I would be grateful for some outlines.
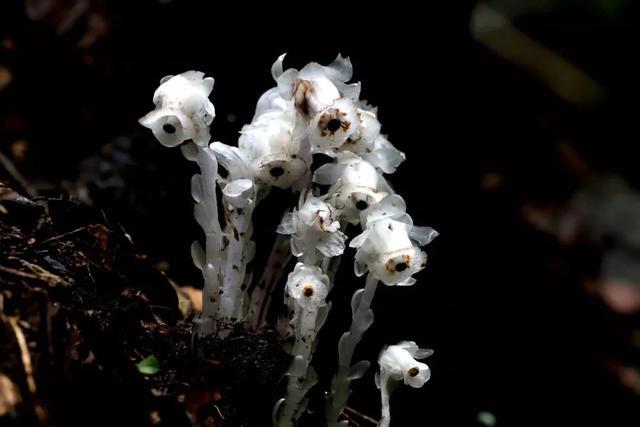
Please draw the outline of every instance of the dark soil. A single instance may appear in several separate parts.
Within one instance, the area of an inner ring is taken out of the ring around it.
[[[0,396],[0,424],[14,426],[47,425],[139,426],[150,425],[266,426],[271,424],[271,410],[278,396],[274,389],[288,366],[288,357],[282,350],[276,334],[248,335],[239,329],[226,339],[209,338],[198,341],[193,334],[190,320],[180,311],[176,291],[168,279],[150,263],[145,255],[137,251],[125,230],[118,224],[111,223],[101,211],[81,205],[64,197],[30,200],[2,185],[0,192],[0,305],[0,379],[6,383]],[[155,375],[142,375],[135,365],[152,354],[159,360],[160,368]]]

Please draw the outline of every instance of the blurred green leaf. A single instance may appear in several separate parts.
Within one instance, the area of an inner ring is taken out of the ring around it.
[[[138,363],[136,366],[139,372],[146,375],[153,375],[160,371],[160,364],[158,360],[154,355],[150,355]]]
[[[595,5],[605,14],[614,19],[620,17],[626,5],[626,0],[594,0]]]
[[[489,412],[485,411],[482,411],[478,413],[477,418],[478,422],[488,427],[492,427],[496,426],[496,422],[497,422],[495,415]]]

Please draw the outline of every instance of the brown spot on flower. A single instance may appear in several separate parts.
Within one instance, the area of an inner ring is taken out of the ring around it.
[[[385,265],[386,270],[392,274],[404,271],[411,266],[412,259],[410,255],[402,255],[402,259],[400,262],[396,262],[396,258],[392,258],[387,261]]]
[[[415,377],[420,373],[419,368],[415,367],[413,367],[408,370],[408,375],[411,377]]]

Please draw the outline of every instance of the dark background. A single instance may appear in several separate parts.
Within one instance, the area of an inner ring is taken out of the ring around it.
[[[431,261],[414,288],[380,288],[374,304],[376,322],[360,348],[359,357],[374,361],[381,346],[409,338],[436,351],[429,360],[433,378],[420,390],[401,388],[392,401],[394,425],[476,426],[479,411],[493,412],[499,426],[550,425],[639,426],[639,397],[610,370],[612,360],[638,365],[638,350],[628,343],[638,324],[637,314],[619,314],[584,289],[584,278],[598,276],[598,252],[582,246],[560,244],[557,239],[536,229],[523,217],[523,207],[534,203],[562,206],[581,183],[562,157],[560,144],[568,144],[594,171],[613,172],[638,185],[640,62],[638,6],[625,1],[615,15],[607,15],[587,2],[568,1],[553,10],[521,17],[516,23],[521,30],[568,59],[608,89],[605,97],[592,106],[574,106],[557,97],[535,76],[490,52],[468,34],[471,2],[452,8],[370,10],[375,16],[364,19],[344,5],[318,5],[318,10],[260,19],[258,10],[223,11],[214,2],[137,0],[96,2],[67,29],[59,30],[69,2],[59,2],[47,17],[28,17],[23,1],[4,2],[0,8],[0,35],[3,40],[0,64],[9,69],[13,80],[0,94],[0,148],[39,191],[52,193],[87,187],[92,202],[125,227],[139,247],[181,285],[198,285],[187,247],[199,235],[193,220],[188,186],[192,169],[176,150],[162,148],[136,120],[153,107],[152,95],[161,77],[196,68],[216,78],[212,99],[218,112],[212,128],[213,139],[235,145],[239,129],[251,119],[258,95],[273,85],[269,70],[278,54],[289,52],[284,65],[299,68],[311,60],[326,64],[339,52],[352,58],[356,81],[362,81],[362,97],[379,106],[379,117],[390,140],[407,155],[407,160],[389,180],[403,197],[416,224],[434,226],[441,234],[427,249]],[[350,274],[351,264],[344,262],[334,300],[336,317],[325,326],[317,359],[318,370],[328,376],[335,362],[337,337],[347,326],[348,295],[362,283]],[[351,407],[378,418],[378,394],[370,375],[356,385]],[[277,203],[267,201],[256,221],[258,243],[265,251],[279,215]],[[94,44],[78,48],[78,43],[89,30],[91,12],[104,18],[105,30]],[[15,151],[16,141],[29,148],[21,158]]]

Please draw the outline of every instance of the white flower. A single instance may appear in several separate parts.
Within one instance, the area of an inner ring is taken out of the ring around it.
[[[308,136],[313,148],[320,152],[324,152],[326,149],[339,147],[351,138],[355,137],[361,124],[356,105],[352,100],[345,98],[341,98],[319,111],[316,115],[311,118],[307,131]]]
[[[424,227],[414,226],[410,217],[405,211],[406,207],[401,197],[397,195],[392,195],[387,197],[378,204],[362,212],[361,221],[364,231],[350,242],[350,247],[358,248],[354,263],[356,275],[361,276],[368,270],[386,285],[408,286],[413,285],[416,281],[412,276],[426,267],[427,255],[415,245],[424,246],[435,238],[438,233],[430,227]]]
[[[312,180],[320,185],[331,185],[329,190],[330,202],[339,212],[341,217],[350,223],[357,224],[360,220],[360,213],[378,202],[388,194],[378,189],[384,180],[379,175],[375,168],[369,163],[351,153],[342,153],[338,158],[338,162],[324,165],[317,169]]]
[[[310,150],[303,140],[303,136],[300,131],[303,126],[298,121],[298,117],[292,102],[282,105],[283,109],[270,107],[277,98],[270,99],[262,107],[265,112],[254,119],[252,123],[243,127],[241,133],[238,144],[240,149],[248,159],[256,179],[262,183],[286,189],[306,175],[311,161]]]
[[[316,263],[315,254],[316,250],[326,257],[334,257],[342,254],[345,248],[346,235],[340,231],[340,224],[337,220],[337,215],[333,207],[326,203],[320,198],[302,194],[298,209],[286,214],[277,229],[278,233],[291,235],[291,249],[294,256],[299,257],[304,256],[309,263]]]
[[[358,111],[360,121],[360,125],[355,135],[351,135],[346,141],[338,150],[353,152],[385,173],[393,173],[396,169],[405,159],[404,153],[395,148],[381,133],[381,125],[377,118],[376,109],[368,107],[361,107]]]
[[[352,65],[349,58],[344,58],[340,55],[327,67],[314,62],[308,64],[299,71],[293,68],[283,71],[283,62],[285,55],[281,55],[272,66],[272,76],[277,83],[280,94],[285,100],[294,99],[296,107],[307,117],[313,117],[327,107],[334,103],[337,99],[345,97],[354,100],[358,99],[361,85],[358,83],[347,85],[346,82],[351,79],[353,72]]]
[[[196,71],[188,71],[176,76],[166,76],[161,80],[161,84],[154,94],[153,100],[157,108],[143,117],[138,121],[144,126],[151,129],[154,135],[163,146],[174,147],[189,139],[193,140],[196,144],[202,147],[206,146],[210,139],[209,126],[212,122],[215,115],[214,105],[207,99],[213,88],[214,79],[210,77],[204,78],[204,73]]]
[[[264,92],[260,97],[256,105],[256,108],[253,119],[254,120],[263,114],[268,112],[277,111],[285,111],[290,108],[291,100],[288,101],[281,97],[280,93],[277,87],[274,87]]]
[[[329,290],[329,279],[322,271],[319,267],[307,265],[303,263],[297,263],[293,272],[289,274],[286,286],[286,290],[289,297],[294,301],[296,305],[308,311],[316,311],[321,307],[326,305],[325,299]]]
[[[416,388],[422,387],[430,378],[430,368],[425,364],[417,361],[425,358],[433,354],[432,350],[426,349],[419,349],[415,342],[411,341],[403,341],[395,345],[391,345],[385,348],[381,353],[379,358],[380,372],[381,376],[387,376],[391,379],[402,381],[407,385]]]

